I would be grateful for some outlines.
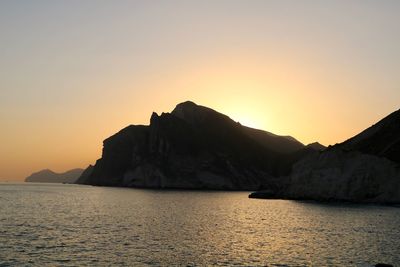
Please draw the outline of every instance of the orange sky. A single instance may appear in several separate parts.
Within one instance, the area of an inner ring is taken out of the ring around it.
[[[101,156],[102,140],[130,124],[148,124],[151,112],[170,112],[177,103],[188,100],[213,108],[245,124],[278,134],[291,135],[305,144],[316,141],[327,145],[342,141],[359,132],[400,107],[400,52],[400,19],[398,15],[400,4],[394,1],[327,1],[323,4],[312,1],[170,1],[101,3],[97,1],[88,1],[82,4],[70,2],[39,1],[34,4],[0,3],[0,27],[4,41],[0,42],[0,50],[4,54],[0,63],[0,119],[1,123],[0,180],[21,180],[32,172],[45,168],[62,171],[72,168],[85,167]]]

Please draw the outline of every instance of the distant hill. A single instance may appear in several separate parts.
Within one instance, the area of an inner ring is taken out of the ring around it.
[[[120,186],[158,188],[222,189],[227,190],[254,190],[265,186],[280,187],[279,177],[290,170],[285,164],[281,164],[290,154],[302,149],[305,146],[291,136],[279,136],[268,132],[247,127],[212,109],[188,101],[177,105],[171,113],[152,114],[149,126],[137,125],[128,126],[112,136],[104,140],[102,157],[79,178],[78,183],[107,186]]]
[[[84,170],[79,168],[77,168],[65,172],[63,173],[56,173],[48,169],[42,170],[38,172],[36,172],[32,174],[25,179],[25,182],[33,182],[54,183],[75,183],[78,178],[80,177]]]

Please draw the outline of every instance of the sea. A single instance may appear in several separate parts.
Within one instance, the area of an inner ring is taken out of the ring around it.
[[[27,183],[0,183],[0,266],[279,266],[373,266],[380,262],[400,267],[400,208],[391,206],[322,203],[297,201],[249,199],[246,192],[155,190],[85,186],[79,185]]]

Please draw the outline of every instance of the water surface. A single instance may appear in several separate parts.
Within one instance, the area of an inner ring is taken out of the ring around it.
[[[237,266],[370,266],[378,262],[400,264],[400,208],[366,205],[333,205],[277,200],[267,200],[247,199],[248,192],[165,191],[50,184],[13,184],[1,183],[0,188],[0,266],[203,266],[208,265]]]

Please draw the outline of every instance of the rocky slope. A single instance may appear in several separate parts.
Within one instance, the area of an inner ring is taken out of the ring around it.
[[[329,148],[322,152],[310,154],[295,164],[286,188],[276,196],[293,199],[337,200],[378,203],[400,203],[400,110],[391,114],[376,124],[354,137],[342,143]]]
[[[77,180],[81,175],[84,170],[82,169],[77,168],[65,172],[63,173],[56,173],[48,169],[42,170],[38,172],[36,172],[32,174],[25,179],[25,182],[33,182],[54,183],[75,183]]]
[[[258,143],[268,149],[278,153],[288,154],[293,153],[300,150],[304,148],[304,144],[301,143],[292,137],[288,136],[281,136],[265,131],[248,127],[243,126],[243,130],[245,134],[253,139]]]
[[[102,156],[90,170],[80,177],[77,183],[108,186],[121,186],[155,188],[223,189],[232,190],[252,190],[264,187],[275,188],[280,188],[280,178],[275,178],[289,172],[287,165],[280,163],[285,161],[290,153],[302,150],[305,146],[293,138],[277,135],[243,126],[228,117],[209,108],[197,105],[192,102],[185,102],[180,104],[170,113],[152,114],[149,126],[129,126],[104,141]]]
[[[387,158],[395,162],[400,163],[400,109],[399,111],[394,112],[366,130],[354,137],[337,146],[342,149],[350,151],[354,150],[369,154]]]

